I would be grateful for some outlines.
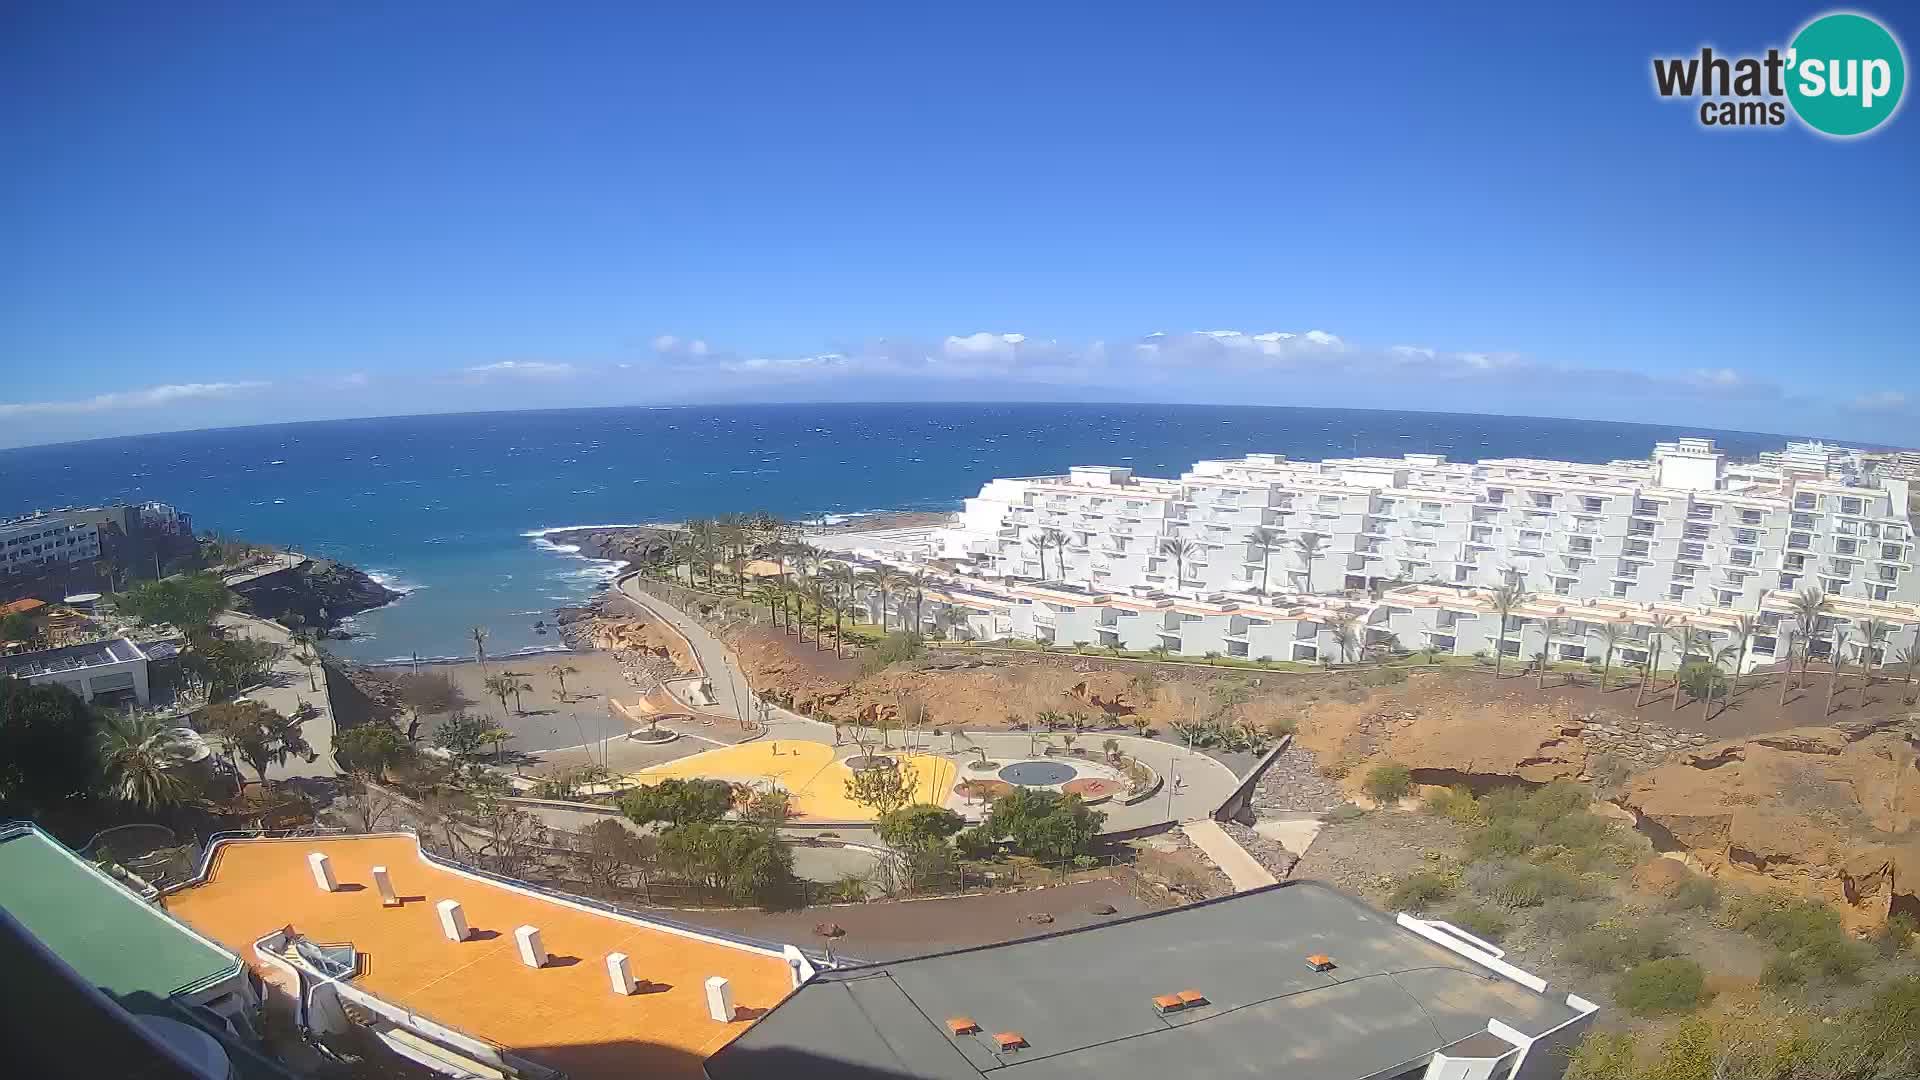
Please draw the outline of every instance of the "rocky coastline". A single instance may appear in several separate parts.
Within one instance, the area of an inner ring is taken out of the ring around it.
[[[326,638],[347,639],[353,635],[339,626],[347,617],[388,604],[406,595],[382,585],[361,570],[348,564],[317,558],[284,573],[269,575],[235,589],[251,612],[295,629],[307,628]]]

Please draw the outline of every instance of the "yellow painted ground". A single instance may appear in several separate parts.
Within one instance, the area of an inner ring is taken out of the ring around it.
[[[818,742],[764,740],[709,751],[632,773],[628,779],[644,784],[666,779],[712,778],[736,782],[772,781],[792,795],[792,810],[797,818],[838,821],[861,821],[874,819],[873,811],[846,798],[845,785],[852,776],[851,770],[835,758],[834,748]],[[903,760],[917,772],[915,801],[945,806],[957,775],[956,763],[939,755],[908,753]]]

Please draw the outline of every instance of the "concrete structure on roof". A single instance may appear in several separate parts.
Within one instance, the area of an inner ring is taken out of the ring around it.
[[[1302,880],[1189,906],[999,945],[822,972],[705,1063],[709,1080],[781,1077],[791,1080],[976,1080],[985,1073],[1020,1080],[1097,1076],[1110,1080],[1188,1076],[1295,1076],[1317,1080],[1419,1080],[1437,1075],[1524,1080],[1554,1080],[1565,1071],[1565,1053],[1591,1025],[1596,1006],[1505,962],[1498,952],[1440,923],[1381,913],[1326,886]]]
[[[132,1013],[165,1015],[169,1004],[205,1010],[236,1036],[252,1038],[251,1014],[260,998],[238,955],[133,894],[93,865],[29,823],[0,826],[0,907],[86,982]]]
[[[65,686],[88,701],[103,699],[110,701],[132,700],[143,706],[149,703],[148,657],[140,648],[125,638],[107,640],[0,657],[0,676],[22,679],[35,684],[57,684]]]
[[[699,1077],[701,1062],[815,972],[812,961],[791,946],[771,946],[596,908],[519,883],[479,875],[423,855],[411,833],[382,836],[223,841],[215,847],[204,879],[168,892],[165,903],[183,921],[249,957],[273,986],[305,1000],[304,1022],[324,1032],[359,1023],[393,1051],[444,1072],[580,1080],[608,1077]],[[726,1022],[709,1017],[704,982],[714,977],[726,978],[741,1011]],[[636,992],[616,995],[609,985],[607,956],[625,955]],[[541,963],[535,967],[521,955],[516,928],[537,928]],[[455,939],[442,929],[439,904],[457,902],[466,930]],[[336,888],[318,889],[308,856],[326,855]],[[374,866],[384,867],[399,904],[388,906],[372,883]]]

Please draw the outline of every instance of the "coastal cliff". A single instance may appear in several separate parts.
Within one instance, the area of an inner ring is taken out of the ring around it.
[[[378,583],[362,571],[345,563],[316,559],[279,573],[271,574],[234,588],[254,614],[289,625],[314,628],[333,636],[347,636],[337,628],[340,621],[352,615],[388,604],[404,595]]]
[[[606,529],[583,529],[549,533],[544,539],[557,546],[577,546],[581,555],[590,558],[625,562],[632,567],[640,567],[663,562],[667,557],[674,530],[642,526]]]

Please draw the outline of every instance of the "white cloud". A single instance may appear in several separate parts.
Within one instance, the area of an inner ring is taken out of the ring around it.
[[[236,381],[161,385],[138,390],[107,393],[84,399],[17,403],[0,403],[0,416],[75,413],[91,413],[123,409],[157,408],[197,400],[225,398],[267,387],[269,383],[262,381]]]
[[[515,361],[509,360],[465,368],[466,374],[482,380],[492,376],[500,376],[522,378],[561,378],[573,375],[577,370],[573,364],[538,361]]]
[[[1860,395],[1851,402],[1853,408],[1866,411],[1900,411],[1908,405],[1909,399],[1905,393],[1892,390],[1883,390]]]

